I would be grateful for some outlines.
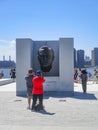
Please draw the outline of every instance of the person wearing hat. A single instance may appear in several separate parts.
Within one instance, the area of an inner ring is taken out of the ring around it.
[[[30,107],[32,96],[32,92],[33,86],[32,79],[34,78],[35,74],[32,68],[31,67],[28,71],[28,72],[25,77],[27,90],[27,95],[28,99],[27,102],[28,100],[28,105],[27,109],[30,109]]]
[[[39,105],[38,103],[39,109],[39,110],[43,110],[43,96],[44,92],[43,88],[43,84],[46,80],[42,75],[42,74],[41,70],[37,70],[36,72],[36,76],[32,79],[33,84],[33,88],[32,92],[33,96],[32,109],[33,110],[35,110],[37,105],[36,103],[38,98],[39,101]]]

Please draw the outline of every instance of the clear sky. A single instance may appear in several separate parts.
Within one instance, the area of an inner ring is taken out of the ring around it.
[[[94,48],[94,47],[98,47],[98,0],[0,0],[0,59],[1,61],[4,54],[7,60],[10,54],[13,60],[15,59],[15,42],[16,38],[30,38],[33,40],[57,40],[61,37],[73,37],[74,39],[74,46],[77,50],[81,49],[85,50],[87,55],[90,55],[91,50],[95,49]]]

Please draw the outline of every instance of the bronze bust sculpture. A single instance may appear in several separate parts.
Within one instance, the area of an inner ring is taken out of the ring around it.
[[[39,48],[38,53],[38,58],[40,65],[42,71],[45,72],[49,72],[50,71],[52,67],[52,63],[54,59],[54,53],[53,49],[48,47],[49,46],[43,46]]]

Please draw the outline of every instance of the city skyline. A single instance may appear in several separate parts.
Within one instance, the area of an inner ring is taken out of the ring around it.
[[[15,57],[13,58],[14,57],[10,55],[4,56],[6,55],[2,55],[2,59],[1,57],[0,61],[6,60],[9,61],[9,60],[14,61],[12,60],[16,61],[16,52],[13,53],[15,53]],[[84,60],[88,60],[86,59],[91,60],[91,54],[90,56],[86,54],[85,50],[81,49],[75,51],[83,50],[84,52]],[[95,49],[94,48],[98,48],[98,47],[95,47],[92,49],[90,53],[93,53],[91,52]],[[75,48],[74,47],[74,49],[75,49]],[[15,48],[15,50],[16,50],[16,49]]]
[[[30,38],[33,40],[59,40],[60,37],[73,37],[74,39],[74,47],[77,50],[81,49],[85,51],[87,56],[91,56],[91,50],[95,49],[94,48],[94,47],[98,47],[98,35],[97,37],[98,31],[97,19],[98,11],[98,1],[96,0],[46,0],[41,0],[43,1],[35,0],[24,1],[22,0],[1,0],[0,3],[0,18],[1,16],[0,25],[0,60],[4,59],[3,58],[4,54],[7,60],[10,55],[12,60],[16,60],[15,57],[15,42],[16,38]]]

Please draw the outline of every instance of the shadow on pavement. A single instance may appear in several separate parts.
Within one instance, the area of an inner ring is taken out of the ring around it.
[[[82,92],[74,92],[72,96],[68,96],[64,93],[54,93],[48,94],[50,95],[45,94],[44,98],[47,99],[50,97],[57,98],[67,98],[67,97],[79,99],[84,100],[97,100],[96,96],[92,93],[85,93],[85,94]],[[62,99],[61,100],[62,102]]]
[[[44,98],[47,99],[51,97],[54,98],[61,98],[70,97],[74,96],[74,92],[70,92],[62,91],[58,92],[60,91],[49,91],[44,93]]]
[[[37,111],[33,111],[31,112],[35,112],[48,115],[54,115],[56,113],[52,113],[48,112],[44,109],[44,110]]]
[[[97,99],[94,94],[90,93],[86,93],[78,92],[74,92],[74,96],[71,98],[74,98],[84,100],[97,100]]]
[[[77,92],[73,91],[75,92],[70,96],[66,95],[68,94],[64,92],[57,92],[45,93],[44,95],[44,99],[49,99],[50,97],[57,98],[61,98],[61,99],[60,101],[64,101],[63,100],[65,101],[65,99],[63,99],[62,98],[69,98],[67,97],[72,98],[74,98],[84,100],[97,100],[96,96],[92,93],[85,93],[85,94],[82,92]],[[27,98],[27,96],[17,96],[20,97]]]

